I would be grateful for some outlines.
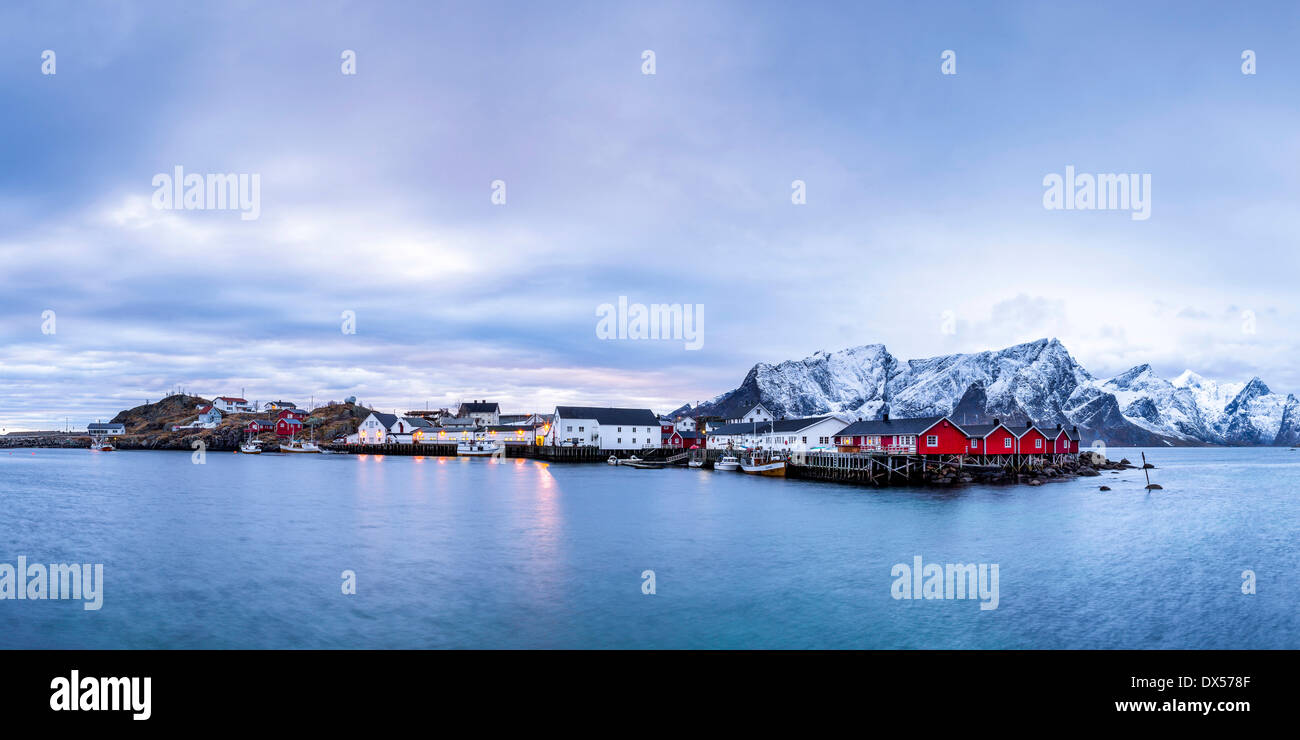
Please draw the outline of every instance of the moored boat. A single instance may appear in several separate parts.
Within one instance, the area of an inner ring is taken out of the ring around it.
[[[462,443],[457,446],[457,456],[493,456],[502,453],[504,449],[503,445],[490,443],[483,441],[477,441],[470,443]]]
[[[253,441],[247,441],[239,445],[238,452],[245,454],[261,454],[262,450],[259,444]]]
[[[287,442],[279,445],[280,452],[288,453],[321,453],[320,449],[314,442],[292,439]]]
[[[785,461],[778,456],[753,455],[740,463],[740,468],[742,472],[749,474],[781,477],[785,476]]]
[[[714,463],[714,469],[722,471],[734,471],[739,468],[740,462],[738,458],[729,454],[722,457]]]
[[[702,468],[705,463],[705,459],[692,459],[688,461],[688,467],[693,468]]]
[[[103,452],[110,451],[114,451],[115,449],[113,445],[107,442],[97,442],[91,444],[90,449],[93,451],[99,451]]]

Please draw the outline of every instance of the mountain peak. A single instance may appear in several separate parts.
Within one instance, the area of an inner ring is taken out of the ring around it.
[[[972,423],[1026,418],[1040,423],[1077,425],[1083,433],[1116,445],[1190,444],[1281,444],[1300,437],[1300,405],[1270,391],[1259,377],[1247,383],[1215,383],[1187,369],[1172,382],[1161,378],[1149,363],[1141,363],[1108,380],[1092,377],[1055,336],[998,349],[906,360],[894,359],[881,344],[865,344],[834,351],[820,350],[802,359],[753,365],[741,385],[694,409],[698,413],[722,414],[761,402],[777,417],[803,417],[845,412],[860,418],[879,418],[885,411],[898,418],[951,414]]]

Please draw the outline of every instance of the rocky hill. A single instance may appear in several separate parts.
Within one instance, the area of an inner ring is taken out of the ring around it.
[[[198,417],[197,406],[209,404],[208,400],[196,396],[173,395],[151,404],[146,404],[122,411],[113,418],[112,422],[124,424],[127,434],[117,439],[115,444],[124,449],[193,449],[193,441],[203,441],[209,450],[234,450],[245,438],[247,424],[254,419],[274,419],[273,413],[231,414],[224,416],[220,425],[214,429],[186,429],[172,431],[173,425],[190,423]],[[338,403],[312,409],[309,416],[322,422],[314,429],[317,440],[329,440],[335,436],[353,433],[372,410],[354,404]],[[259,441],[269,444],[278,439],[272,431],[256,436]],[[310,434],[310,429],[304,429],[304,436]]]

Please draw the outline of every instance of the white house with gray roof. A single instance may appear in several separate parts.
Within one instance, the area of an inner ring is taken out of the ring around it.
[[[770,412],[759,402],[738,415],[727,419],[728,423],[761,422],[769,422],[774,419],[774,415]]]
[[[546,438],[546,444],[565,446],[592,446],[610,450],[638,450],[662,447],[662,435],[658,417],[648,409],[601,407],[556,406],[550,430]]]

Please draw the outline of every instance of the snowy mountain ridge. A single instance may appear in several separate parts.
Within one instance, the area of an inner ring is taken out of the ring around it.
[[[1087,443],[1099,439],[1110,445],[1197,444],[1250,445],[1286,445],[1300,443],[1300,405],[1294,395],[1274,393],[1257,377],[1243,383],[1217,383],[1188,370],[1171,381],[1160,377],[1149,365],[1142,364],[1111,378],[1093,378],[1056,339],[1043,339],[998,350],[901,361],[892,356],[882,344],[865,345],[834,352],[821,351],[803,359],[753,366],[739,387],[698,406],[692,413],[729,417],[761,401],[777,417],[796,417],[838,412],[866,419],[952,414],[958,422],[978,423],[998,419],[1078,426]]]

